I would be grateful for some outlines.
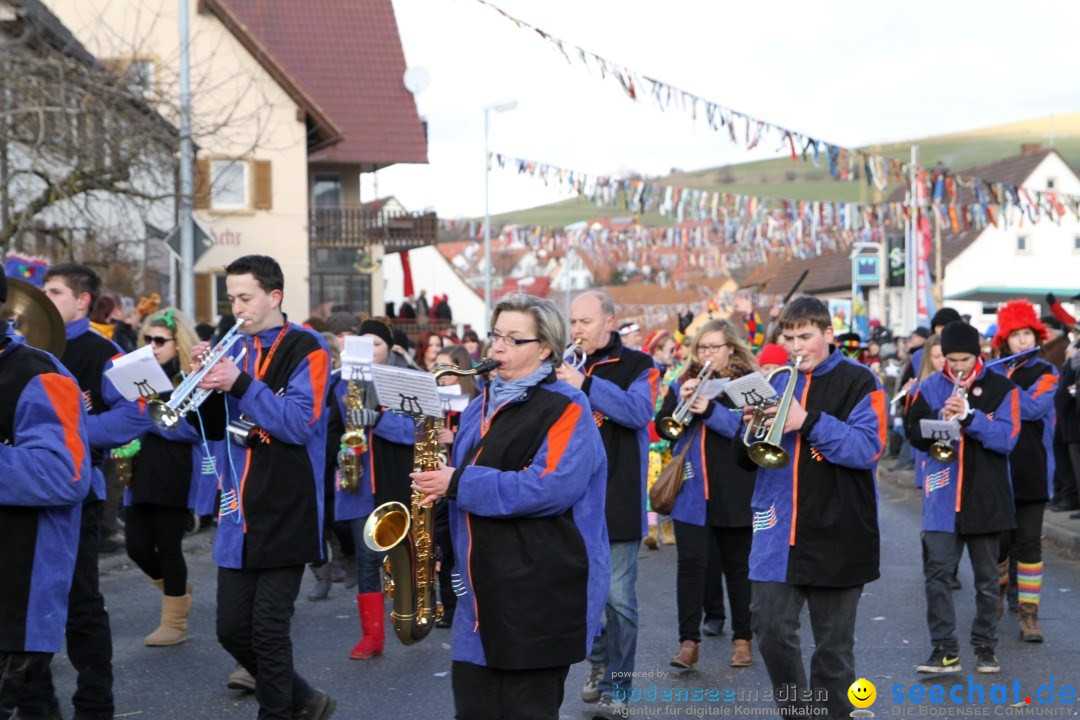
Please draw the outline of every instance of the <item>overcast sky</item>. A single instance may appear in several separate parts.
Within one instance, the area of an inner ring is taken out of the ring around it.
[[[734,2],[717,0],[495,0],[504,10],[576,45],[715,102],[846,147],[927,136],[1080,110],[1080,58],[1074,38],[1080,15],[1076,0],[948,2],[929,0],[872,3],[844,0]],[[599,174],[630,170],[654,174],[702,168],[774,155],[774,142],[752,155],[678,110],[660,112],[653,103],[629,100],[613,80],[602,80],[579,63],[569,64],[547,43],[474,0],[393,0],[408,65],[425,68],[431,84],[417,96],[418,111],[429,123],[429,166],[400,165],[377,173],[379,195],[396,195],[410,211],[432,206],[443,217],[477,216],[484,210],[483,106],[511,98],[518,101],[515,111],[491,114],[490,150]],[[539,182],[493,171],[490,198],[492,213],[546,203],[564,197],[543,189]],[[364,196],[372,197],[372,177],[365,174]]]

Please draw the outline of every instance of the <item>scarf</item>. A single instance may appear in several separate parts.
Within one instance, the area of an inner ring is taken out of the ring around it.
[[[503,380],[496,375],[489,386],[488,402],[486,406],[485,420],[489,420],[496,410],[506,403],[517,400],[524,396],[529,389],[541,382],[551,374],[553,367],[551,361],[544,361],[538,369],[529,375],[515,380]]]

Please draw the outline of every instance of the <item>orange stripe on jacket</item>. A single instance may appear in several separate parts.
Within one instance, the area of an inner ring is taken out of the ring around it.
[[[655,407],[659,391],[660,373],[655,367],[650,370],[648,377],[648,382],[650,386],[652,403]]]
[[[876,415],[878,423],[878,433],[880,444],[879,452],[874,457],[875,461],[879,459],[886,446],[887,442],[886,401],[884,390],[875,390],[870,393],[871,403]]]
[[[1040,377],[1032,394],[1033,399],[1052,391],[1056,388],[1058,381],[1058,376],[1048,372]]]
[[[40,376],[45,391],[63,429],[64,443],[74,463],[74,475],[71,482],[80,481],[82,465],[86,450],[79,433],[79,415],[82,396],[78,387],[72,379],[57,373],[49,373]]]
[[[321,415],[326,392],[328,364],[328,354],[322,350],[318,349],[309,354],[307,358],[309,365],[309,375],[312,388],[314,401],[313,410],[313,418],[309,421],[309,425],[315,423]]]
[[[542,477],[555,471],[568,445],[582,411],[581,406],[571,402],[564,410],[561,416],[549,430],[547,435],[548,447],[546,466],[541,476]]]
[[[1013,389],[1015,390],[1010,391],[1011,397],[1011,414],[1013,425],[1011,435],[1011,437],[1015,437],[1019,434],[1021,426],[1019,395],[1019,390]]]

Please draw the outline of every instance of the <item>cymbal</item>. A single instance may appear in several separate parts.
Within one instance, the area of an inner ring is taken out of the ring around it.
[[[64,323],[57,309],[51,300],[38,288],[18,278],[8,277],[8,299],[0,308],[0,321],[10,321],[16,332],[24,337],[28,345],[47,352],[59,358],[63,354],[66,344],[66,336]]]

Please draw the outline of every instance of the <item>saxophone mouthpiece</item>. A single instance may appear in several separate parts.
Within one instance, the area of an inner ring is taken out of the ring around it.
[[[488,374],[501,366],[501,361],[490,358],[486,358],[475,367],[476,374]]]

